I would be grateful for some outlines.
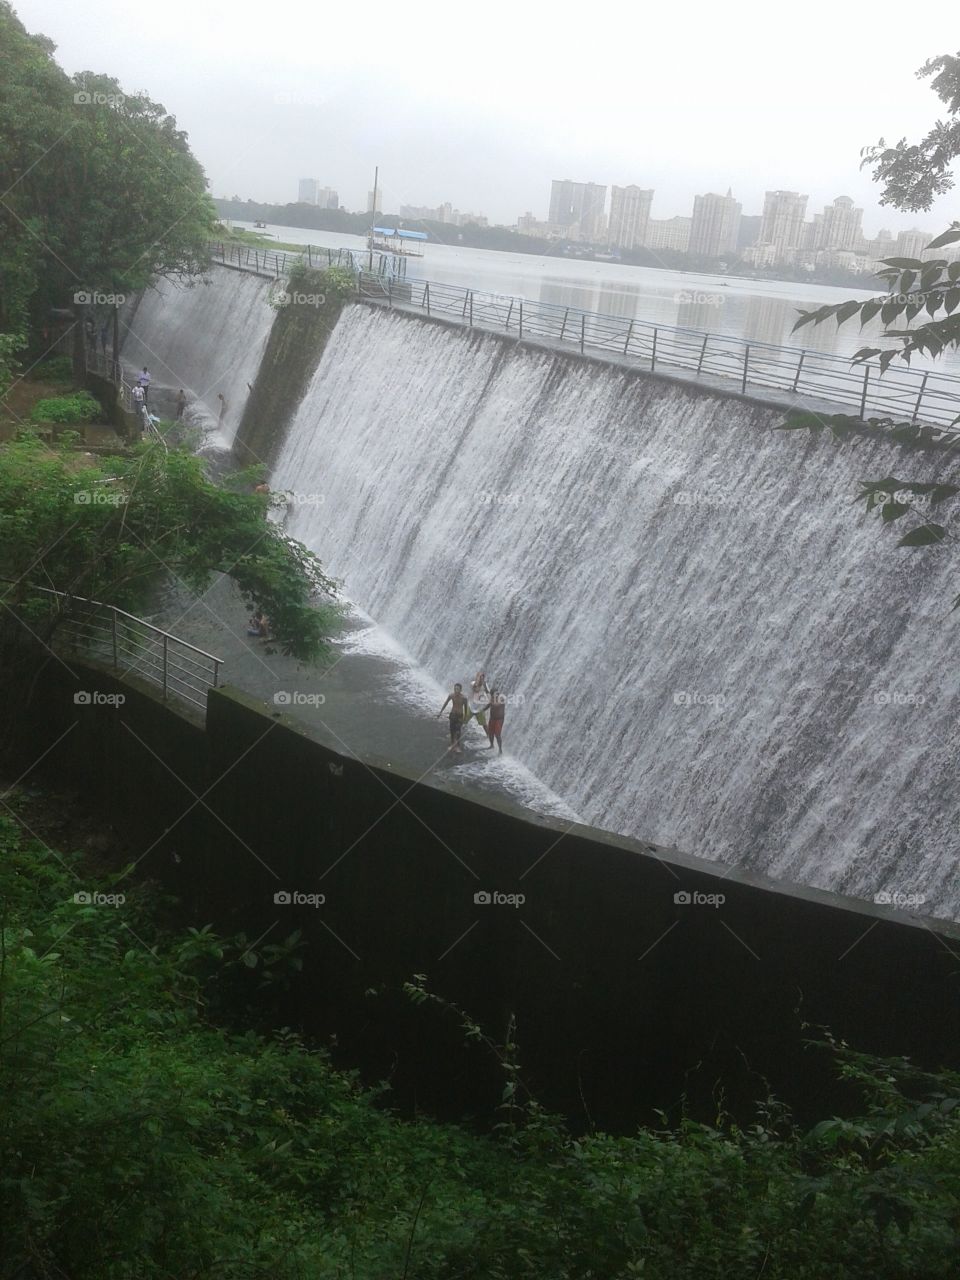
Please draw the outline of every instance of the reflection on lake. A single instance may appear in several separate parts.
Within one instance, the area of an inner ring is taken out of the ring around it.
[[[798,347],[850,357],[864,345],[875,345],[883,327],[876,318],[861,331],[856,320],[838,329],[833,321],[791,332],[800,312],[854,297],[865,299],[878,290],[710,275],[430,244],[423,258],[409,259],[407,275],[611,316],[732,336],[755,342]],[[271,225],[267,230],[279,241],[363,250],[366,242],[359,236]],[[950,353],[937,363],[913,357],[913,367],[937,367],[948,373],[960,374],[960,353]],[[252,228],[252,224],[237,222],[236,226]]]

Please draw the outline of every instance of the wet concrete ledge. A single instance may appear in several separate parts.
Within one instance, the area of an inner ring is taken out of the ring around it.
[[[48,664],[17,739],[26,764],[48,751],[43,768],[84,789],[128,838],[125,858],[178,894],[184,922],[279,940],[300,928],[308,944],[303,975],[275,1000],[277,1021],[325,1037],[335,1033],[345,1058],[372,1079],[390,1078],[397,1101],[444,1115],[495,1107],[503,1076],[464,1046],[454,1020],[411,1008],[398,992],[414,974],[427,974],[429,987],[476,1018],[498,1041],[515,1018],[527,1080],[544,1103],[581,1121],[621,1130],[684,1098],[692,1115],[713,1116],[718,1081],[735,1115],[771,1089],[805,1116],[842,1106],[844,1096],[825,1057],[803,1051],[822,1025],[866,1052],[906,1055],[928,1067],[960,1063],[960,927],[773,881],[596,830],[530,814],[505,800],[470,797],[436,787],[374,756],[350,757],[288,717],[229,687],[210,693],[205,726],[192,722],[139,682],[71,661],[75,675]],[[74,704],[77,688],[124,693],[123,706]]]

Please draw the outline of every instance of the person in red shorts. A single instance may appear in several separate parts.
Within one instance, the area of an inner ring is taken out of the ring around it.
[[[490,713],[487,725],[487,733],[489,740],[489,749],[493,749],[495,740],[498,748],[498,753],[502,755],[502,746],[501,737],[505,712],[505,698],[503,694],[499,693],[496,687],[491,687],[490,692],[490,701],[483,710]]]

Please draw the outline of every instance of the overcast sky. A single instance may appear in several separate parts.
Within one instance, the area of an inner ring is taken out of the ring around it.
[[[914,225],[937,231],[960,214],[960,201],[953,192],[928,214],[901,214],[877,205],[878,190],[859,166],[859,148],[883,137],[918,139],[942,112],[942,104],[914,72],[928,57],[957,51],[956,5],[936,0],[915,9],[893,0],[854,5],[848,0],[813,0],[783,8],[765,1],[576,4],[511,1],[322,5],[313,0],[168,0],[161,4],[112,0],[13,0],[27,29],[51,36],[66,71],[93,70],[115,75],[127,91],[144,90],[177,117],[207,173],[212,193],[283,203],[296,199],[298,178],[312,175],[336,189],[347,208],[362,209],[378,163],[386,209],[445,201],[509,224],[527,209],[545,218],[552,177],[654,187],[653,217],[690,213],[694,194],[731,188],[747,213],[760,213],[765,189],[786,188],[809,194],[808,217],[840,193],[864,206],[866,234]]]

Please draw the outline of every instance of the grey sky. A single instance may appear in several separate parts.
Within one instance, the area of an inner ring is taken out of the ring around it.
[[[760,0],[726,3],[564,5],[487,0],[483,5],[367,3],[328,7],[309,0],[171,0],[159,5],[114,0],[13,0],[22,22],[56,41],[59,61],[70,72],[87,69],[114,74],[128,90],[144,89],[178,118],[207,172],[213,193],[282,202],[295,199],[297,178],[311,175],[336,188],[348,208],[362,208],[379,163],[388,211],[402,203],[434,205],[444,200],[510,224],[527,208],[545,218],[552,177],[655,187],[653,217],[690,213],[694,194],[731,187],[747,213],[759,213],[765,189],[783,187],[809,193],[808,216],[840,193],[863,205],[866,233],[917,225],[936,231],[960,215],[960,200],[952,193],[928,214],[902,214],[877,206],[877,189],[859,167],[859,148],[880,138],[919,137],[941,112],[928,83],[913,74],[929,56],[957,50],[953,7],[940,0],[924,5],[922,23],[898,0],[876,0],[866,9],[847,0],[812,0],[785,9]]]

